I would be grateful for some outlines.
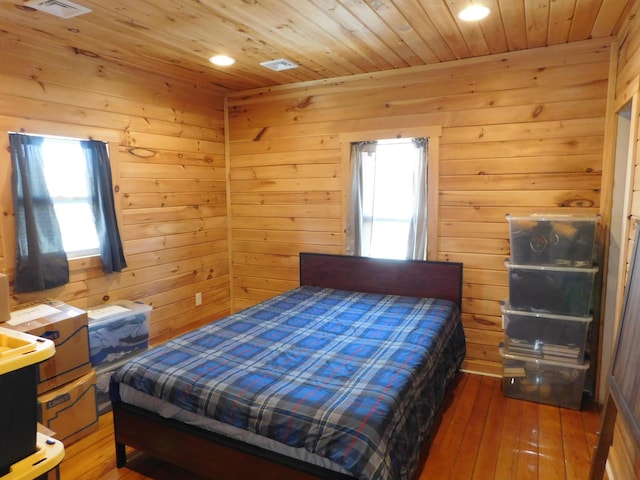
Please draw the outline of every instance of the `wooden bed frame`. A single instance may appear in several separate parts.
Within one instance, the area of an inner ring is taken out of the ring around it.
[[[113,416],[117,466],[122,468],[127,463],[126,446],[140,450],[204,477],[229,480],[245,480],[251,478],[282,480],[331,479],[340,480],[353,478],[294,459],[173,420],[164,418],[152,412],[120,402],[113,402]],[[326,254],[300,253],[300,284],[366,292],[449,299],[460,306],[462,291],[462,263],[388,260]]]

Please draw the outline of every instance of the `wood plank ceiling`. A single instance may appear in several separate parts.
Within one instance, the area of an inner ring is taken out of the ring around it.
[[[93,10],[85,15],[64,19],[31,8],[29,0],[1,0],[0,5],[0,48],[11,48],[13,42],[37,40],[44,47],[50,43],[65,45],[74,54],[95,56],[104,60],[160,72],[226,91],[234,91],[396,69],[610,36],[620,28],[637,0],[134,0],[76,0],[75,3]],[[460,9],[472,2],[489,6],[491,15],[478,23],[466,23],[456,17]],[[259,63],[282,58],[298,64],[299,68],[277,72],[266,69]],[[231,68],[214,67],[207,59],[216,54],[230,55],[238,61]],[[59,0],[39,0],[55,4]]]

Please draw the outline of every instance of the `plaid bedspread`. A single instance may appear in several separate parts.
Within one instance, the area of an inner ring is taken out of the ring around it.
[[[312,287],[300,287],[175,339],[138,357],[115,373],[111,382],[120,382],[188,410],[329,458],[360,479],[408,479],[417,465],[421,441],[426,438],[449,381],[453,378],[465,354],[465,342],[457,306],[450,301],[359,293]]]

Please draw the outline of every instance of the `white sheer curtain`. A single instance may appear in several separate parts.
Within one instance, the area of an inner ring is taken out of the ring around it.
[[[410,227],[407,244],[407,259],[426,260],[427,246],[427,220],[428,214],[427,187],[428,183],[427,154],[427,138],[415,138],[411,140],[416,150],[413,188],[414,200],[413,204],[414,208],[411,218]]]
[[[364,186],[363,157],[375,155],[377,142],[373,141],[371,142],[355,142],[351,144],[351,191],[346,233],[346,253],[350,255],[361,256],[368,256],[369,248],[371,241],[371,230],[370,225],[365,231],[364,219],[365,215],[364,210]]]
[[[351,144],[352,183],[346,235],[346,250],[347,254],[391,258],[426,259],[427,221],[427,139],[417,138],[409,142],[405,140],[395,140],[375,142],[360,142]]]

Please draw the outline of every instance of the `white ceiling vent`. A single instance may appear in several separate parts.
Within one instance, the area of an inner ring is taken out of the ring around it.
[[[300,67],[295,63],[285,59],[278,59],[270,61],[262,62],[259,64],[274,71],[281,71]]]
[[[91,12],[92,10],[86,7],[79,5],[68,0],[31,0],[25,4],[25,5],[44,12],[66,19],[85,14]]]

